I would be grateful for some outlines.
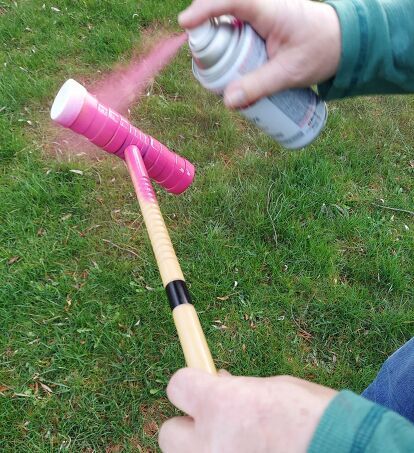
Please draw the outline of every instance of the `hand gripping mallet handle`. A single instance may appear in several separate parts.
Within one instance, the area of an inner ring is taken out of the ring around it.
[[[197,315],[186,286],[183,275],[164,221],[141,154],[137,146],[133,145],[128,147],[125,151],[125,157],[142,213],[166,292],[172,309],[173,317],[187,365],[187,366],[203,370],[216,375],[216,369]]]

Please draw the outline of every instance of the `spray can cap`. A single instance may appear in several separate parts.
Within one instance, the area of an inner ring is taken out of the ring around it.
[[[86,88],[74,80],[70,79],[63,84],[56,97],[52,106],[51,113],[51,119],[65,127],[70,127],[76,120],[82,109],[87,92]]]
[[[231,22],[227,19],[226,15],[222,17],[208,20],[199,26],[192,29],[187,30],[189,37],[189,45],[195,61],[200,68],[208,69],[218,62],[229,48],[231,41],[235,37],[234,33],[235,29]]]
[[[203,49],[210,43],[214,36],[214,26],[212,20],[208,20],[199,26],[192,29],[187,30],[189,38],[189,44],[192,49],[198,51]]]

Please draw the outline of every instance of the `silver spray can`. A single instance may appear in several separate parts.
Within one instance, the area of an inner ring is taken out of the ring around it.
[[[239,21],[229,15],[210,20],[195,28],[188,31],[189,39],[189,45],[193,55],[193,72],[195,76],[204,87],[215,93],[222,95],[228,84],[261,66],[268,60],[265,42],[253,29],[250,25]],[[327,106],[310,87],[306,89],[291,89],[268,96],[245,108],[239,110],[241,114],[255,124],[284,147],[290,149],[298,149],[306,146],[316,139],[322,130],[327,120]]]

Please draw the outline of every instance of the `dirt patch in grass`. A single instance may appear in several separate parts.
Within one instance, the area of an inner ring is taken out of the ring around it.
[[[144,434],[148,437],[153,438],[158,434],[159,429],[162,424],[168,417],[168,410],[170,406],[169,402],[166,399],[162,398],[149,405],[147,404],[142,404],[140,407],[140,412],[143,418],[143,430]]]

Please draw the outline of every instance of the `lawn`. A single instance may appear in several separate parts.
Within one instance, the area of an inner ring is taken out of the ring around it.
[[[0,329],[0,449],[6,452],[91,451],[156,451],[158,425],[174,412],[164,393],[170,375],[185,364],[131,182],[123,163],[101,153],[99,160],[75,156],[57,159],[49,146],[53,136],[48,111],[57,89],[67,77],[98,79],[115,64],[128,61],[134,51],[148,44],[148,28],[177,32],[176,14],[189,2],[183,0],[23,1],[0,1]],[[158,188],[159,200],[217,366],[236,374],[255,375],[293,374],[330,386],[360,391],[372,380],[384,359],[414,334],[414,215],[389,208],[414,211],[414,97],[375,97],[331,103],[328,125],[320,139],[303,152],[286,152],[203,89],[192,77],[189,49],[185,46],[171,65],[158,76],[150,91],[130,110],[133,122],[193,162],[198,170],[195,183],[183,196],[175,197]]]

